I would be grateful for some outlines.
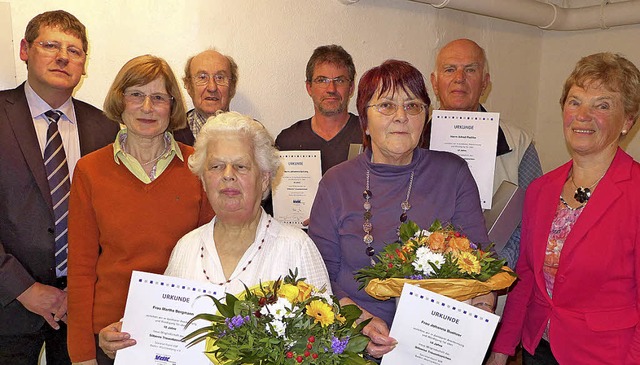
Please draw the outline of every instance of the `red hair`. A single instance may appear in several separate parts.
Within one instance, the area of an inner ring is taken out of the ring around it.
[[[425,107],[428,111],[430,104],[430,100],[425,83],[424,78],[420,71],[408,62],[397,60],[387,60],[379,66],[372,68],[364,73],[360,79],[358,86],[357,101],[357,108],[365,147],[370,147],[371,143],[370,138],[365,132],[368,127],[368,122],[367,111],[369,103],[374,96],[382,95],[391,90],[393,96],[397,90],[402,90],[408,94],[413,94],[425,104]]]

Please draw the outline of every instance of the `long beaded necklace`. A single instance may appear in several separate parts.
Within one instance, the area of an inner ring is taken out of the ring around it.
[[[265,228],[265,232],[263,237],[257,249],[254,254],[244,267],[241,269],[235,277],[230,277],[224,282],[214,283],[220,285],[224,285],[229,283],[235,279],[245,271],[255,258],[255,257],[261,250],[265,240],[269,228],[271,223],[271,219],[270,217]],[[202,262],[203,272],[207,280],[211,282],[211,280],[205,268],[204,249],[204,242],[202,242],[201,248],[201,252],[200,254]]]
[[[371,233],[373,228],[371,220],[372,216],[371,209],[371,203],[372,193],[370,189],[370,172],[367,168],[366,175],[366,186],[363,195],[365,201],[363,205],[365,210],[364,215],[363,231],[365,232],[363,240],[366,245],[366,249],[365,251],[366,255],[370,257],[371,263],[373,266],[375,263],[373,259],[375,251],[371,245],[375,239]],[[414,171],[412,171],[410,177],[406,198],[400,205],[402,212],[400,216],[400,222],[402,223],[406,222],[408,217],[407,212],[411,207],[409,201],[414,175]],[[399,226],[396,233],[399,237]]]

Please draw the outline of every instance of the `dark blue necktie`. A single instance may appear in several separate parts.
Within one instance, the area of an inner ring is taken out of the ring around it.
[[[49,119],[49,124],[47,132],[47,138],[44,153],[44,163],[53,204],[55,223],[55,253],[56,273],[57,277],[66,276],[68,243],[67,232],[68,202],[70,191],[70,179],[66,156],[57,123],[60,118],[62,113],[54,110],[50,110],[44,114]]]

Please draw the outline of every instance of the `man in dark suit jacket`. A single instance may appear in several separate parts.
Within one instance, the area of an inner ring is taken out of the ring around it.
[[[51,194],[43,159],[49,121],[44,113],[50,110],[58,110],[63,113],[57,124],[65,151],[70,176],[77,160],[84,155],[113,142],[118,129],[117,124],[106,119],[99,109],[70,97],[85,71],[87,41],[85,27],[74,16],[63,11],[53,11],[38,15],[30,21],[20,45],[20,58],[27,63],[28,80],[15,89],[0,91],[0,210],[0,324],[0,364],[36,365],[43,342],[46,346],[47,365],[70,363],[66,347],[66,273],[56,270],[54,249],[55,241],[55,224]]]

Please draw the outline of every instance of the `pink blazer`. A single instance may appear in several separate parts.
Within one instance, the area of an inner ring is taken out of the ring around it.
[[[563,185],[571,169],[571,161],[534,181],[527,189],[523,219],[520,257],[516,269],[519,279],[509,297],[493,348],[497,352],[513,354],[520,341],[529,353],[533,354],[549,321],[550,325],[549,339],[552,350],[560,364],[640,364],[640,327],[639,322],[640,288],[640,164],[619,148],[611,166],[596,188],[565,242],[561,253],[552,299],[547,295],[542,270],[548,237]]]

